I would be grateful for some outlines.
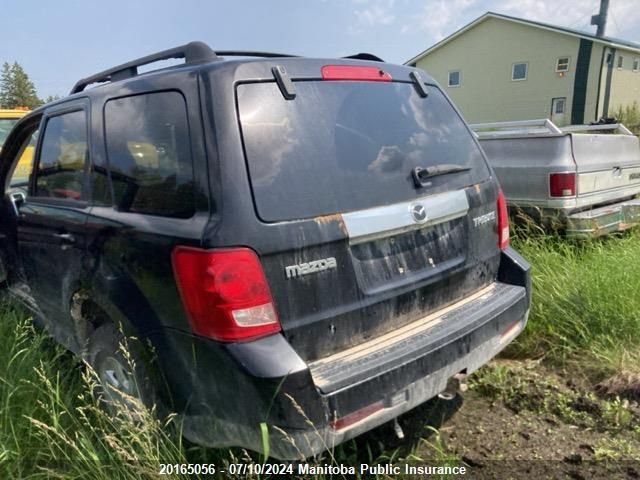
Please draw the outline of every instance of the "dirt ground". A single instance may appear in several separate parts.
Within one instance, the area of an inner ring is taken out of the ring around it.
[[[528,411],[517,413],[499,403],[493,403],[471,391],[458,414],[442,426],[440,431],[441,441],[465,463],[469,466],[474,478],[566,478],[579,479],[602,478],[640,478],[640,441],[625,432],[599,431],[565,423],[557,418]]]
[[[391,456],[409,463],[466,465],[471,475],[466,478],[522,478],[551,479],[640,478],[640,408],[637,402],[637,390],[625,388],[630,382],[614,378],[604,385],[594,386],[530,362],[495,362],[472,377],[468,391],[452,401],[434,400],[399,419],[407,438],[399,440],[393,436],[391,426],[385,426],[364,437],[356,451],[370,453],[377,443],[382,458]]]

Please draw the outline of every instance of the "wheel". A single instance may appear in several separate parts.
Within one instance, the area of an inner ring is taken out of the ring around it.
[[[94,390],[98,400],[110,413],[114,413],[119,409],[123,408],[134,414],[139,413],[141,407],[152,408],[156,402],[156,396],[151,382],[144,365],[132,346],[133,341],[126,341],[124,334],[111,323],[101,326],[91,333],[89,339],[87,361],[93,369],[99,380],[99,386]]]

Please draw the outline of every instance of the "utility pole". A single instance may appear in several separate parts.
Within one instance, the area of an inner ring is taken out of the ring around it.
[[[600,10],[598,15],[593,15],[591,18],[591,25],[597,25],[597,29],[596,36],[600,37],[604,36],[607,21],[609,2],[609,0],[601,0],[600,5]]]

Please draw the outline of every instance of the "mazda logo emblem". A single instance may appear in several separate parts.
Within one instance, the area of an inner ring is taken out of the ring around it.
[[[427,215],[426,210],[424,206],[420,204],[413,204],[410,208],[410,212],[413,219],[416,223],[424,223],[427,219]]]

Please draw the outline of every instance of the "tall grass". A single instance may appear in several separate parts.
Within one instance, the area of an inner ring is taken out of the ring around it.
[[[0,308],[0,436],[0,479],[39,478],[83,479],[156,478],[160,463],[185,463],[186,451],[176,430],[143,409],[134,417],[123,412],[115,415],[109,415],[97,407],[92,394],[94,379],[82,367],[74,357],[55,344],[46,334],[35,330],[25,312],[3,304]]]
[[[635,232],[589,241],[572,241],[529,228],[517,229],[512,244],[532,265],[533,287],[533,302],[527,329],[507,353],[515,356],[542,357],[555,363],[577,362],[586,367],[607,370],[624,368],[638,371],[640,364],[640,259],[640,233]]]
[[[634,103],[624,106],[620,105],[614,112],[613,116],[617,119],[618,122],[625,124],[634,134],[639,135],[640,133],[640,108],[637,101],[632,102]]]

